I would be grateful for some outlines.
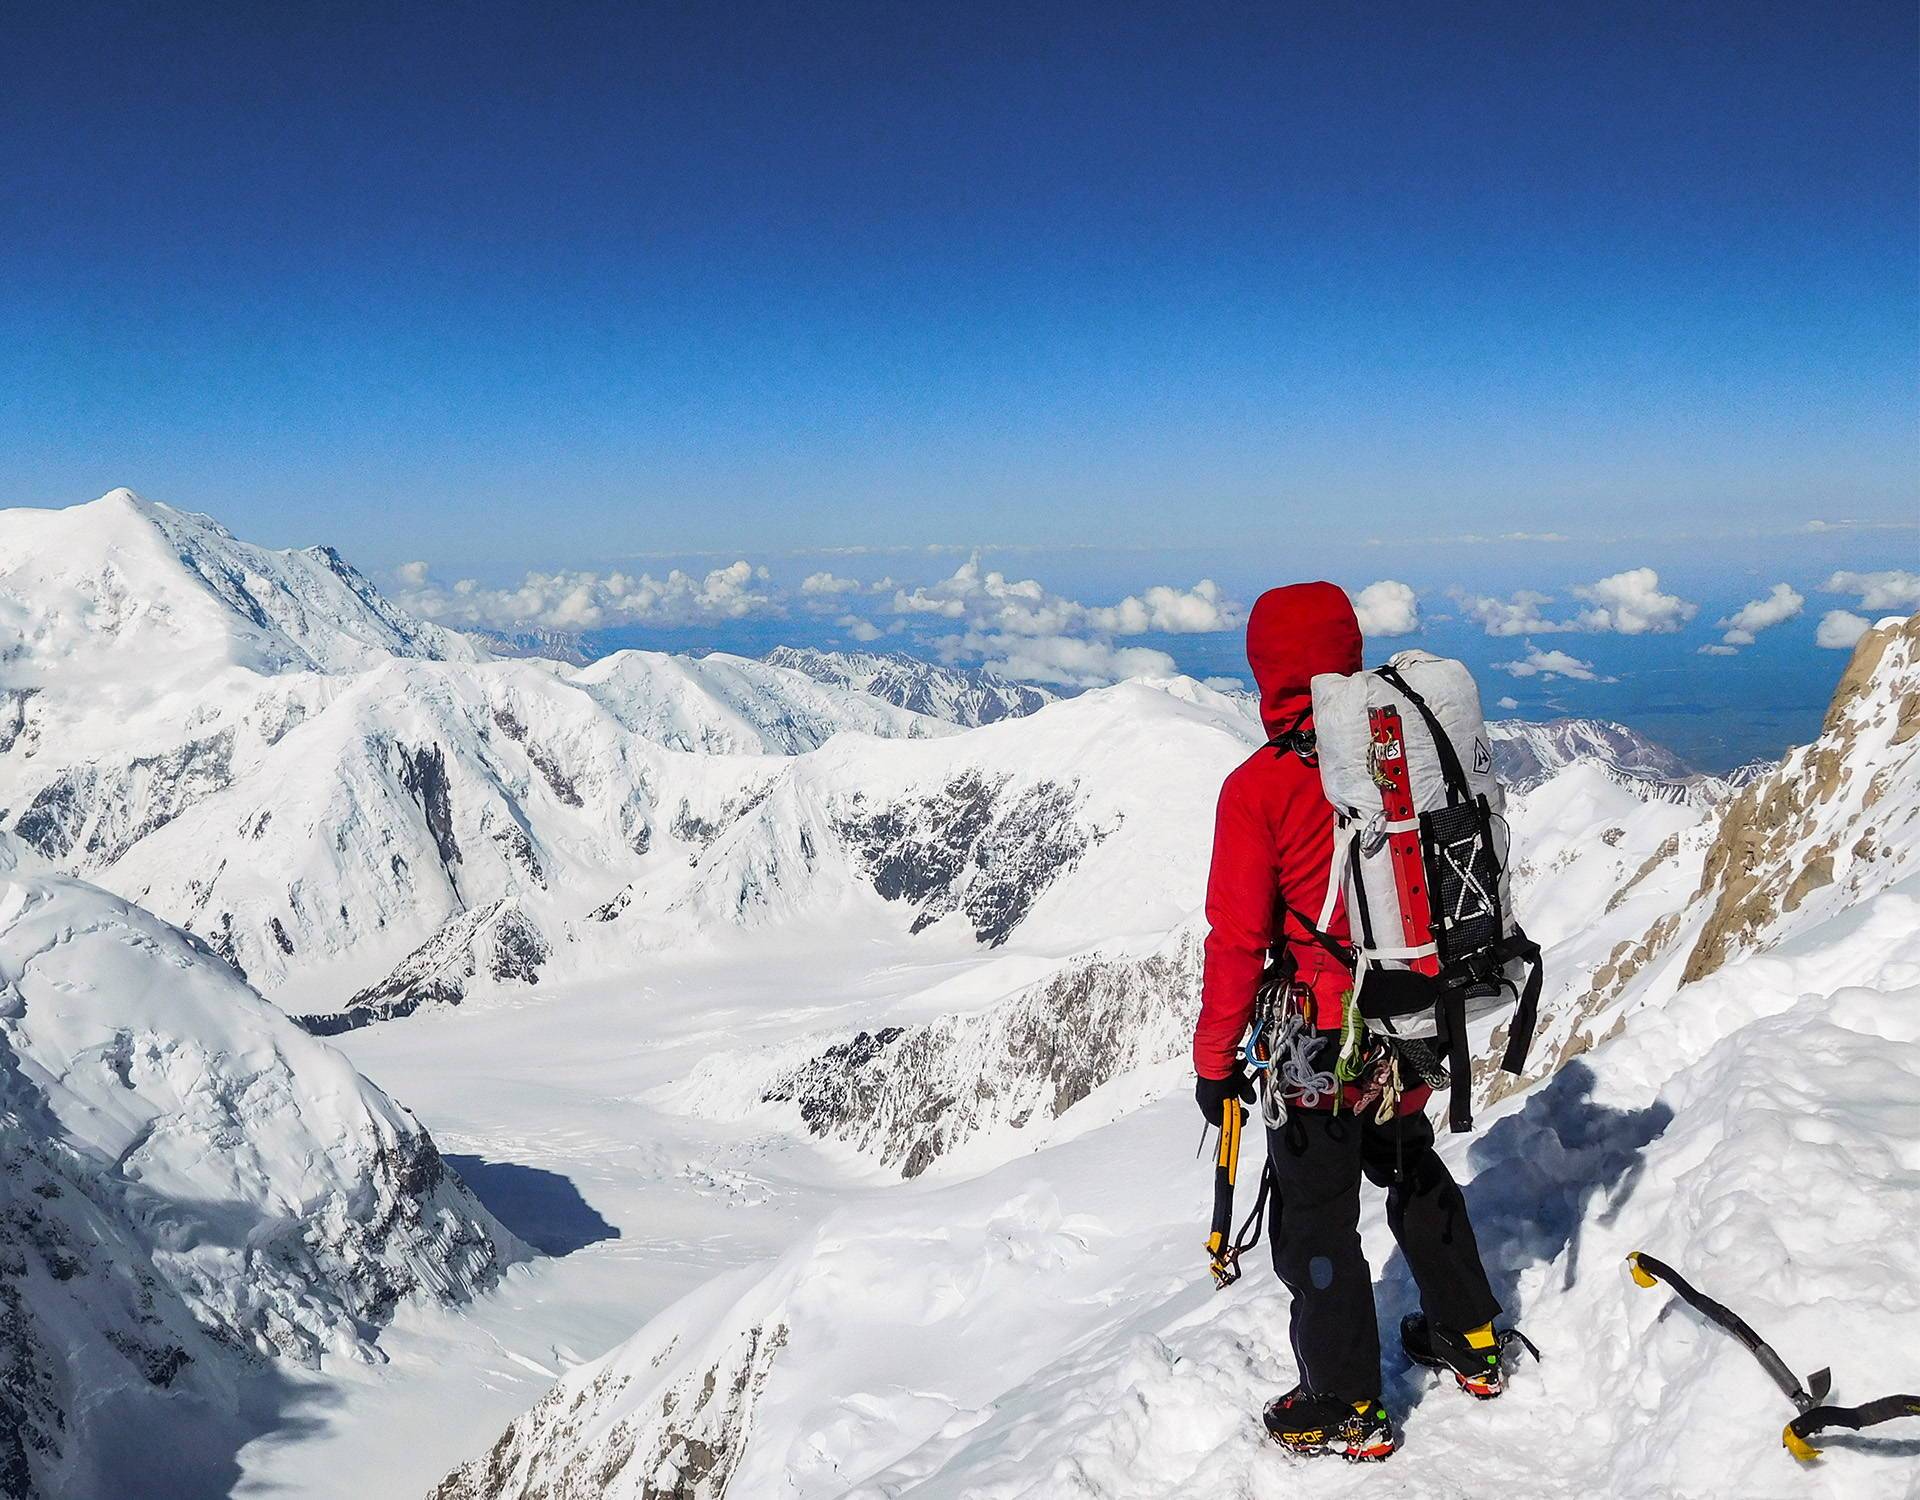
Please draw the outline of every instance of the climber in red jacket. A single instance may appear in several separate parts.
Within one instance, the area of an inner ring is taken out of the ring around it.
[[[1500,1309],[1483,1270],[1462,1194],[1440,1159],[1423,1109],[1431,1091],[1416,1083],[1395,1102],[1357,1081],[1340,1087],[1331,1076],[1352,973],[1335,950],[1349,938],[1346,913],[1337,902],[1321,943],[1307,929],[1322,913],[1333,847],[1334,813],[1324,797],[1313,752],[1311,682],[1316,673],[1356,673],[1362,665],[1361,632],[1350,600],[1332,583],[1314,582],[1270,590],[1255,603],[1247,628],[1247,649],[1269,742],[1228,776],[1219,799],[1208,893],[1203,998],[1193,1046],[1197,1101],[1208,1121],[1218,1122],[1227,1098],[1253,1096],[1237,1055],[1268,963],[1290,954],[1295,972],[1289,1003],[1307,1018],[1295,1073],[1320,1074],[1324,1086],[1286,1096],[1286,1119],[1267,1134],[1274,1189],[1270,1234],[1275,1270],[1291,1294],[1290,1333],[1301,1385],[1268,1405],[1265,1424],[1276,1440],[1302,1453],[1339,1452],[1352,1459],[1384,1458],[1394,1450],[1391,1422],[1380,1400],[1380,1347],[1371,1276],[1358,1235],[1361,1177],[1387,1188],[1386,1217],[1418,1285],[1423,1310],[1402,1324],[1409,1356],[1452,1371],[1463,1388],[1484,1399],[1502,1390],[1499,1342],[1491,1324]]]

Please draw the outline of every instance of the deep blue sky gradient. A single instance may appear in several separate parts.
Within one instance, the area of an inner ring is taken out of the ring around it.
[[[759,559],[806,547],[943,542],[1049,548],[1001,564],[1088,600],[1213,574],[1239,593],[1307,572],[1493,591],[1564,584],[1637,563],[1711,573],[1699,598],[1814,573],[1794,536],[1811,517],[1910,521],[1920,509],[1920,24],[1910,0],[1211,4],[108,4],[21,0],[0,15],[0,504],[70,504],[123,482],[277,546],[331,540],[373,572],[415,557],[489,580],[700,548]],[[1914,566],[1914,532],[1863,532],[1831,542],[1819,566]],[[1566,532],[1560,549],[1363,546],[1368,540],[1514,530]],[[1185,638],[1183,665],[1235,645]],[[1795,673],[1831,674],[1803,640]]]
[[[1572,508],[1588,530],[1895,512],[1912,504],[1916,462],[1916,20],[1911,4],[1050,5],[111,5],[27,2],[6,12],[0,111],[7,161],[0,240],[0,500],[49,503],[127,482],[274,540],[348,531],[378,560],[428,551],[463,569],[570,563],[627,549],[935,540],[1078,542],[1095,528],[1133,544],[1266,541],[1277,526],[1342,542],[1458,510],[1480,529],[1537,528]]]

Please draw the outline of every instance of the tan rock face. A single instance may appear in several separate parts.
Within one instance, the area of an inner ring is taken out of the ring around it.
[[[1704,867],[1700,897],[1713,905],[1683,974],[1687,982],[1707,976],[1735,956],[1763,946],[1778,916],[1798,910],[1813,893],[1843,880],[1872,862],[1873,829],[1857,827],[1864,815],[1900,784],[1912,785],[1914,756],[1894,754],[1920,735],[1920,615],[1870,632],[1859,641],[1836,689],[1817,742],[1789,756],[1780,769],[1746,787],[1727,808]],[[1860,777],[1867,778],[1854,808],[1847,804]]]

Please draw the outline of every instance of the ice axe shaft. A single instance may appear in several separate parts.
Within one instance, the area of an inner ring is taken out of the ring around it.
[[[1206,1243],[1210,1270],[1217,1287],[1223,1289],[1239,1279],[1239,1253],[1231,1241],[1234,1192],[1244,1111],[1238,1098],[1229,1096],[1223,1103],[1214,1175],[1214,1197],[1210,1229]]]
[[[1817,1370],[1803,1386],[1781,1357],[1737,1314],[1697,1289],[1665,1263],[1638,1250],[1627,1257],[1634,1282],[1648,1289],[1662,1282],[1698,1312],[1746,1347],[1793,1403],[1799,1414],[1783,1429],[1782,1442],[1797,1460],[1807,1462],[1819,1458],[1820,1451],[1810,1440],[1821,1431],[1836,1427],[1856,1431],[1901,1417],[1920,1416],[1920,1396],[1905,1394],[1892,1395],[1850,1407],[1824,1405],[1832,1384],[1830,1369]]]

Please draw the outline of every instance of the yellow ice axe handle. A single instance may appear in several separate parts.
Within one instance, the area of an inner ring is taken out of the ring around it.
[[[1238,1257],[1231,1244],[1234,1189],[1244,1111],[1239,1100],[1230,1096],[1223,1102],[1214,1178],[1214,1198],[1210,1231],[1206,1242],[1211,1272],[1218,1287],[1227,1287],[1239,1278]]]

